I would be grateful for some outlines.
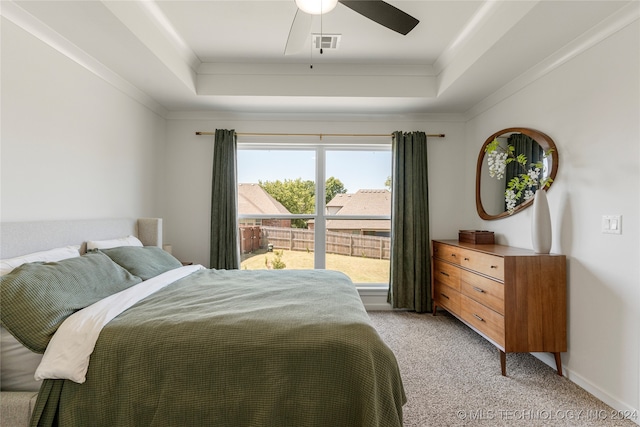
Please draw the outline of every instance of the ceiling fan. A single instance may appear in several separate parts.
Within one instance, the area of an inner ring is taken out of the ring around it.
[[[305,46],[306,41],[311,29],[313,15],[320,15],[329,12],[335,8],[338,2],[371,20],[403,35],[407,34],[419,23],[417,19],[382,0],[295,0],[298,9],[294,18],[285,49],[285,56],[300,52]]]

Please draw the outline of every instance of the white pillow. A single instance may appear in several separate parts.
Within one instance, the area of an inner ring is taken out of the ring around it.
[[[102,249],[107,249],[116,247],[127,246],[137,246],[142,247],[143,245],[139,239],[133,236],[129,236],[121,238],[108,240],[94,241],[87,241],[87,250]]]
[[[44,355],[32,352],[15,339],[4,327],[0,327],[0,357],[2,362],[0,365],[0,383],[3,391],[38,391],[42,381],[36,381],[34,377],[36,370]]]
[[[33,262],[55,262],[70,258],[79,257],[81,252],[79,252],[80,246],[67,246],[64,247],[38,252],[0,261],[0,276],[6,275],[16,268],[23,264]]]

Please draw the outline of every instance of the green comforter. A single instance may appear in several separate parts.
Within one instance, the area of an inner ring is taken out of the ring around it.
[[[157,292],[116,317],[102,330],[91,358],[86,383],[78,384],[68,380],[44,380],[31,425],[90,426],[205,426],[236,427],[251,426],[296,427],[401,426],[405,395],[395,357],[373,328],[351,281],[341,273],[328,271],[247,271],[201,270]]]

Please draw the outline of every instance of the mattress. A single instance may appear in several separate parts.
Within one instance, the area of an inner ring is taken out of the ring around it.
[[[372,326],[353,283],[341,272],[318,270],[250,271],[205,269],[200,266],[141,269],[143,258],[124,267],[124,258],[99,252],[80,256],[106,264],[117,258],[125,274],[101,273],[94,278],[100,284],[87,289],[71,286],[73,298],[47,297],[47,300],[71,301],[73,307],[50,307],[44,311],[55,313],[44,324],[55,324],[53,334],[42,334],[38,319],[28,318],[36,327],[17,339],[36,350],[44,346],[46,365],[57,367],[57,360],[75,359],[68,355],[48,355],[57,347],[76,348],[62,343],[88,341],[92,333],[63,326],[72,323],[93,325],[95,338],[89,350],[84,375],[76,376],[45,369],[42,374],[43,381],[31,425],[124,426],[152,425],[309,426],[402,426],[402,406],[406,400],[398,367],[394,356]],[[91,309],[108,297],[108,316],[91,314]],[[160,286],[156,282],[185,268],[190,269],[184,276]],[[130,300],[131,294],[150,285],[154,288],[137,300]],[[90,268],[77,259],[49,264],[73,264],[75,269]],[[18,331],[8,316],[2,307],[3,324]],[[62,275],[57,292],[64,292],[66,276]],[[140,280],[132,271],[150,276]],[[110,312],[114,306],[122,306],[122,312]],[[79,320],[87,312],[91,321]],[[141,252],[145,248],[134,248],[128,252]],[[114,299],[124,294],[126,302]]]

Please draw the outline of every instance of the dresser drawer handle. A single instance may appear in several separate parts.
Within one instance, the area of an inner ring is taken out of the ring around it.
[[[473,314],[474,317],[483,322],[484,322],[484,319],[476,314]]]
[[[451,277],[450,276],[449,274],[442,271],[440,271],[440,275],[441,274],[447,277]]]
[[[442,293],[440,293],[440,295],[447,299],[450,299],[446,294]]]
[[[451,255],[452,257],[456,257],[456,254],[452,253]]]
[[[482,289],[478,287],[475,287],[474,285],[473,289],[478,292],[480,293],[484,293],[486,292]]]
[[[465,262],[466,261],[469,261],[471,259],[467,257],[464,257]]]
[[[498,267],[497,265],[491,265],[490,268],[495,269],[499,268]]]

